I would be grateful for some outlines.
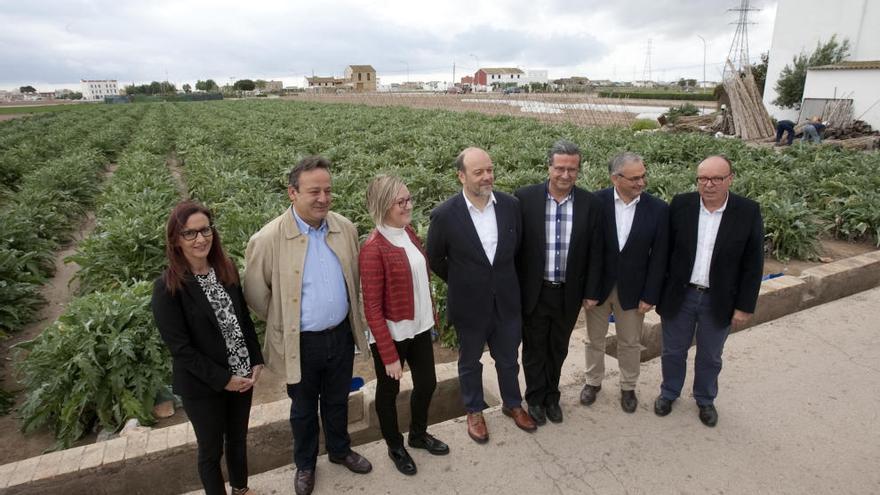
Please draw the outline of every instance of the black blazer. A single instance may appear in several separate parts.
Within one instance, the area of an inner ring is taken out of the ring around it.
[[[214,311],[196,279],[192,275],[187,274],[183,287],[172,296],[166,288],[163,275],[155,280],[151,304],[156,325],[172,356],[172,376],[174,393],[186,397],[205,397],[222,391],[232,376],[228,366],[226,345]],[[244,300],[240,285],[224,286],[232,301],[249,353],[251,365],[255,366],[264,362],[253,323]]]
[[[426,243],[427,255],[431,270],[447,283],[447,313],[449,321],[459,329],[470,327],[485,327],[491,324],[497,306],[502,319],[520,319],[520,296],[515,264],[515,255],[520,244],[521,222],[518,201],[513,196],[494,190],[496,201],[495,210],[498,233],[498,242],[494,260],[491,264],[487,258],[469,213],[462,193],[458,193],[434,209],[431,214],[431,221]]]
[[[598,197],[576,186],[573,191],[573,215],[566,267],[564,294],[564,317],[569,326],[574,326],[584,299],[598,299],[601,277],[603,230],[602,208]],[[523,234],[522,245],[517,258],[518,271],[522,288],[523,313],[527,315],[535,311],[544,278],[546,251],[545,211],[548,186],[544,183],[524,187],[517,190],[514,195],[519,199],[522,213]]]
[[[668,249],[668,205],[663,201],[647,193],[642,192],[636,207],[631,230],[623,250],[619,248],[616,224],[616,212],[614,202],[614,188],[610,187],[599,191],[595,194],[600,198],[604,211],[605,226],[604,265],[600,304],[606,300],[612,289],[616,286],[621,307],[625,310],[637,308],[640,300],[653,305],[659,303],[666,268]]]
[[[728,325],[735,309],[754,314],[763,273],[763,223],[759,205],[752,200],[730,193],[717,235],[710,267],[710,303],[717,325]],[[661,316],[673,318],[681,306],[695,261],[700,204],[700,197],[697,192],[675,195],[670,205],[670,254],[666,280],[658,311]]]

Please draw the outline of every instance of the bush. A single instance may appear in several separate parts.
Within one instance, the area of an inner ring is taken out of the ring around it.
[[[20,366],[28,396],[21,409],[24,431],[29,432],[46,425],[53,429],[59,448],[66,448],[93,428],[96,423],[105,429],[116,430],[129,418],[136,418],[143,424],[153,423],[152,409],[157,391],[170,382],[170,356],[155,327],[149,307],[152,291],[152,283],[143,282],[114,291],[95,293],[73,300],[62,316],[35,339],[15,346],[29,352]]]
[[[630,126],[633,131],[647,130],[656,129],[660,127],[658,121],[651,119],[638,119]]]
[[[686,116],[694,116],[699,115],[699,110],[694,104],[686,103],[677,107],[670,107],[666,113],[667,118],[673,123],[677,121],[679,117]]]

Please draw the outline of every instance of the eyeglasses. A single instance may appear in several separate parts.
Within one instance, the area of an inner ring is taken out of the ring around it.
[[[405,209],[407,205],[407,204],[412,205],[414,204],[411,196],[407,196],[409,197],[402,198],[394,201],[393,204],[397,206],[401,209]]]
[[[727,174],[729,175],[712,177],[698,176],[696,179],[699,184],[704,185],[710,182],[714,185],[718,185],[722,184],[722,183],[733,174]]]
[[[191,241],[195,240],[200,233],[203,238],[207,239],[212,237],[214,232],[214,227],[212,225],[198,230],[185,230],[180,232],[180,235],[184,240]]]
[[[645,174],[638,176],[632,177],[628,177],[622,174],[615,174],[619,177],[625,179],[630,182],[634,184],[640,182],[640,181],[645,182],[647,182],[647,174]]]

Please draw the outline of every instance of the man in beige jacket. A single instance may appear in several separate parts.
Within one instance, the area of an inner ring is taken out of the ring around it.
[[[288,394],[292,400],[290,420],[294,438],[295,490],[298,495],[311,493],[314,487],[319,433],[319,404],[329,460],[361,474],[371,471],[371,463],[351,449],[348,431],[348,397],[352,375],[355,344],[364,354],[368,352],[359,294],[357,230],[350,220],[330,210],[332,196],[331,191],[330,161],[318,156],[304,158],[289,174],[288,194],[293,206],[266,225],[250,239],[247,247],[244,292],[248,305],[267,324],[264,352],[267,367],[280,376],[286,376]]]

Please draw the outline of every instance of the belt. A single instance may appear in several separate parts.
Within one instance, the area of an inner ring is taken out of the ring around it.
[[[336,326],[327,328],[322,330],[312,331],[304,331],[300,332],[300,336],[314,336],[325,335],[334,331],[341,330],[348,330],[348,317],[347,317]]]
[[[555,289],[559,289],[564,287],[565,283],[563,282],[555,282],[551,281],[543,280],[542,284],[544,288],[545,287]]]
[[[709,287],[707,287],[692,283],[688,283],[688,287],[689,287],[701,292],[707,292],[709,291]]]

